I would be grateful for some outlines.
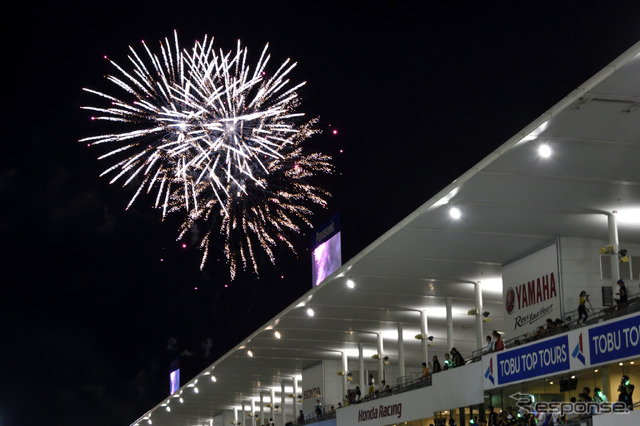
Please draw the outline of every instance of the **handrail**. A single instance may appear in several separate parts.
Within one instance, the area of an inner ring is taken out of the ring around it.
[[[561,333],[591,325],[601,321],[605,321],[620,316],[635,312],[640,310],[640,294],[629,299],[625,304],[602,308],[587,317],[589,318],[578,325],[576,309],[565,314],[565,319],[569,319],[556,329],[539,337],[535,337],[533,333],[526,333],[507,340],[504,343],[505,349],[518,346],[522,344],[527,343]],[[474,362],[479,361],[486,352],[485,348],[474,350],[469,362]]]

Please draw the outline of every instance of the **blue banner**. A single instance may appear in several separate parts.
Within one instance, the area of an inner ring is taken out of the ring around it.
[[[333,215],[329,220],[318,227],[316,232],[313,233],[312,238],[312,243],[311,245],[314,250],[318,246],[324,242],[328,240],[333,236],[340,232],[341,228],[340,214],[338,213]]]
[[[545,375],[570,369],[569,344],[567,335],[564,335],[522,347],[500,352],[496,355],[497,363],[498,384],[500,385]]]
[[[640,314],[633,317],[610,323],[605,325],[593,327],[589,330],[590,363],[595,364],[640,355]]]

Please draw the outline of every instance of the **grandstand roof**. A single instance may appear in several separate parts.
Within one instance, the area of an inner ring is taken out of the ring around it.
[[[282,378],[300,375],[304,369],[324,359],[340,359],[340,351],[347,350],[351,359],[357,356],[357,342],[365,343],[365,358],[376,351],[376,332],[384,332],[386,354],[396,360],[396,323],[403,322],[406,366],[421,365],[420,342],[412,337],[419,332],[419,310],[427,309],[429,334],[434,336],[433,353],[440,354],[446,351],[445,297],[452,297],[455,332],[455,346],[466,356],[476,349],[475,320],[466,311],[474,306],[473,282],[483,282],[484,310],[491,312],[490,329],[503,329],[501,271],[502,266],[548,245],[561,236],[608,239],[606,212],[619,211],[620,241],[640,243],[640,41],[601,71],[563,99],[347,262],[319,286],[312,289],[222,357],[195,379],[202,380],[197,396],[190,396],[168,413],[158,405],[153,414],[153,425],[198,424],[273,387],[279,388]],[[543,159],[537,151],[542,143],[551,148],[551,156]],[[462,214],[457,220],[450,216],[450,207],[457,207]],[[204,377],[213,368],[217,383]],[[350,278],[356,284],[352,290],[345,285]],[[281,339],[274,338],[274,327],[283,335]],[[310,307],[316,312],[312,318],[305,311]],[[255,355],[251,359],[246,352],[249,348]]]

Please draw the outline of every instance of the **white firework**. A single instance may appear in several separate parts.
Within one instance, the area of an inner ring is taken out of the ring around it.
[[[127,208],[144,192],[155,192],[155,207],[163,209],[162,215],[179,211],[186,213],[179,238],[201,221],[209,224],[201,239],[200,246],[204,251],[201,267],[205,265],[213,231],[221,235],[233,280],[239,263],[245,268],[249,263],[257,273],[256,246],[274,262],[273,248],[280,242],[294,249],[287,235],[289,231],[300,232],[300,224],[310,225],[308,204],[326,205],[327,192],[307,181],[316,174],[332,172],[331,157],[318,153],[307,153],[300,144],[318,130],[314,130],[316,119],[305,121],[303,113],[297,111],[300,102],[297,90],[306,83],[291,85],[288,75],[296,65],[287,60],[268,76],[266,68],[270,58],[266,45],[253,71],[247,62],[248,54],[239,41],[234,52],[215,51],[212,38],[196,41],[191,49],[180,49],[176,33],[172,44],[167,38],[160,45],[160,54],[154,54],[143,41],[145,60],[130,46],[129,61],[133,68],[129,71],[110,60],[119,73],[106,78],[125,92],[119,98],[96,90],[84,89],[111,102],[108,107],[82,107],[95,113],[92,119],[125,123],[126,131],[81,139],[90,145],[108,144],[112,148],[99,159],[116,159],[101,175],[113,175],[111,183],[122,181],[124,186],[135,183],[138,187]]]

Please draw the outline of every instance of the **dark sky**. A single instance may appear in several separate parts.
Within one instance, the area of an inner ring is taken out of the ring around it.
[[[128,425],[168,394],[168,363],[177,353],[187,351],[194,355],[183,357],[183,382],[222,355],[310,288],[309,234],[296,239],[299,255],[281,251],[275,268],[265,264],[260,278],[243,273],[231,284],[220,252],[214,252],[204,272],[199,271],[200,252],[190,246],[183,250],[176,240],[178,222],[171,218],[163,222],[145,199],[124,211],[132,192],[98,177],[104,166],[95,159],[99,153],[76,141],[106,131],[78,107],[96,103],[81,87],[107,88],[103,75],[112,70],[102,58],[106,54],[124,65],[128,44],[138,48],[142,39],[152,44],[177,29],[184,46],[206,34],[215,36],[217,47],[231,50],[239,37],[255,56],[268,41],[275,65],[290,57],[298,62],[293,78],[309,82],[302,92],[304,112],[320,116],[323,135],[315,136],[311,143],[336,158],[337,174],[322,181],[334,194],[327,211],[319,211],[313,220],[318,225],[338,211],[342,216],[343,262],[354,255],[640,39],[640,2],[474,2],[473,6],[460,2],[391,3],[375,7],[369,2],[352,7],[324,2],[210,2],[131,2],[86,2],[79,5],[23,3],[15,13],[4,15],[3,60],[4,128],[3,148],[0,157],[0,228],[3,269],[0,303],[0,425]],[[209,338],[212,344],[208,354],[202,344]],[[167,349],[171,337],[177,340],[176,348]],[[329,124],[340,131],[332,137]]]

